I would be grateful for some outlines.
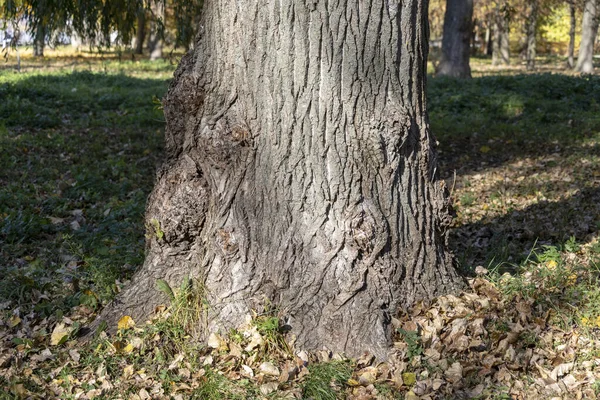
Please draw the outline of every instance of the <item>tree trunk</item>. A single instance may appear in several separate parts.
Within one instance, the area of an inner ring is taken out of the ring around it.
[[[492,65],[496,66],[501,65],[510,65],[509,35],[509,24],[507,16],[505,12],[499,8],[496,8],[494,15],[494,33],[493,42]]]
[[[164,28],[163,30],[165,4],[162,2],[152,2],[152,9],[153,13],[150,25],[150,31],[148,43],[149,58],[153,61],[156,60],[161,59],[163,55],[163,44]]]
[[[575,65],[574,58],[575,39],[576,31],[576,8],[574,0],[569,4],[570,18],[570,24],[569,37],[568,52],[567,56],[568,58],[567,63],[569,68],[573,69]]]
[[[584,7],[582,26],[582,32],[579,53],[575,70],[582,73],[592,73],[594,68],[593,63],[594,46],[598,30],[599,20],[597,0],[586,0]]]
[[[436,155],[426,113],[427,3],[423,0],[403,1],[275,2],[268,0],[254,0],[241,3],[206,1],[202,19],[202,34],[193,51],[182,59],[164,101],[166,122],[166,160],[160,171],[145,214],[148,226],[161,234],[149,235],[146,261],[131,283],[102,315],[113,327],[118,317],[127,314],[142,320],[166,299],[152,289],[159,278],[176,287],[187,276],[197,277],[205,289],[209,308],[205,332],[226,331],[242,324],[247,314],[269,302],[278,308],[296,336],[298,348],[319,349],[323,346],[355,356],[367,350],[385,359],[391,343],[391,318],[399,309],[463,286],[445,246],[450,219],[447,191],[436,170]]]
[[[34,57],[43,57],[44,55],[45,39],[45,30],[43,25],[39,24],[38,25],[35,34],[33,46],[33,53]]]
[[[493,39],[492,30],[489,26],[487,29],[486,27],[485,40],[485,55],[490,56],[492,56],[493,52]]]
[[[140,10],[137,16],[137,25],[134,54],[143,54],[143,49],[145,41],[146,31],[145,23],[146,23],[146,10]]]
[[[444,21],[442,48],[442,57],[437,69],[436,74],[440,76],[450,76],[460,78],[471,78],[471,71],[469,63],[470,57],[470,45],[472,34],[472,26],[473,0],[447,0]]]
[[[533,0],[528,6],[529,10],[526,23],[526,69],[530,71],[535,69],[536,47],[537,20],[538,18],[538,4],[537,0]]]

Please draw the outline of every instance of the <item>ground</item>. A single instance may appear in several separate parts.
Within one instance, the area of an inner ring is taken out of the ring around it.
[[[247,325],[202,343],[193,342],[193,327],[203,311],[202,291],[158,283],[156,289],[168,293],[172,301],[159,309],[150,324],[123,316],[114,337],[101,333],[88,344],[78,338],[79,331],[120,289],[143,260],[145,199],[152,187],[154,170],[162,155],[163,118],[159,102],[178,59],[156,63],[132,60],[131,55],[74,53],[59,48],[40,61],[23,56],[20,73],[14,72],[14,57],[0,66],[0,277],[0,398],[197,398],[201,399],[296,398],[330,399],[595,398],[600,391],[600,241],[600,77],[566,74],[563,59],[539,58],[542,74],[526,74],[517,59],[509,69],[492,69],[487,59],[473,59],[473,81],[429,78],[428,102],[432,129],[440,144],[440,170],[452,192],[456,216],[450,242],[460,267],[469,278],[469,289],[458,296],[446,296],[418,305],[393,319],[397,333],[393,354],[385,364],[375,361],[367,354],[357,361],[324,351],[314,354],[299,353],[283,330],[275,307],[248,316]]]

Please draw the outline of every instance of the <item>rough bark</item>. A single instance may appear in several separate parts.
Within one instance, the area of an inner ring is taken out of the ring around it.
[[[135,42],[135,46],[134,53],[137,54],[143,54],[143,50],[145,41],[146,31],[146,10],[140,10],[137,17],[137,26]]]
[[[569,41],[567,53],[567,64],[569,68],[574,68],[575,64],[574,59],[575,39],[576,31],[576,8],[574,0],[569,4],[570,20]]]
[[[444,21],[442,48],[442,57],[437,69],[436,74],[440,76],[450,76],[460,78],[471,78],[471,71],[469,63],[470,57],[470,45],[472,34],[472,26],[473,0],[447,0]]]
[[[425,86],[427,50],[427,3],[423,0],[402,1],[274,2],[269,0],[257,0],[234,3],[207,1],[203,12],[202,31],[193,53],[183,57],[164,102],[166,121],[166,161],[161,169],[145,215],[149,227],[159,226],[164,235],[149,235],[146,264],[101,318],[113,324],[124,313],[143,320],[164,298],[151,289],[160,278],[175,286],[186,276],[198,277],[205,287],[210,305],[206,331],[226,331],[243,323],[245,316],[267,301],[276,305],[296,336],[298,348],[319,349],[323,346],[355,356],[365,349],[384,359],[390,347],[392,317],[398,309],[463,286],[445,249],[450,216],[447,192],[436,171],[436,155],[427,120]]]
[[[509,32],[509,22],[505,11],[498,7],[494,12],[494,34],[492,48],[493,46],[492,55],[492,65],[496,66],[503,65],[510,65]]]
[[[526,23],[526,70],[535,70],[536,46],[537,22],[538,18],[538,12],[539,8],[537,0],[533,0],[528,5],[528,9],[529,7]]]
[[[576,71],[583,73],[592,73],[594,69],[593,64],[594,45],[597,37],[600,16],[598,12],[598,7],[597,0],[586,0],[584,7],[582,25],[582,33],[578,57],[576,67],[575,66]]]

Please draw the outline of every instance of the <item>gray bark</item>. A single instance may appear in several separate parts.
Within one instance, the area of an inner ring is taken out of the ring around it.
[[[535,70],[536,46],[537,21],[538,17],[538,9],[539,9],[537,0],[533,0],[528,4],[529,10],[526,23],[526,70]]]
[[[567,64],[569,68],[574,68],[575,64],[574,59],[575,37],[576,33],[576,8],[574,0],[569,4],[570,19],[569,42],[568,46],[567,59]]]
[[[437,69],[436,74],[440,76],[450,76],[460,78],[471,78],[471,71],[469,63],[470,57],[470,44],[472,33],[473,0],[447,0],[446,7],[442,45],[442,57]]]
[[[412,0],[399,3],[380,0],[325,2],[255,0],[235,3],[206,1],[202,19],[202,30],[193,52],[183,57],[164,102],[167,124],[165,161],[148,204],[146,218],[149,227],[159,225],[165,236],[149,235],[146,262],[130,284],[101,316],[112,326],[118,317],[126,314],[143,321],[164,298],[152,289],[159,278],[176,287],[187,275],[198,278],[207,290],[208,312],[205,331],[226,331],[243,323],[245,316],[268,301],[277,307],[297,338],[296,347],[316,350],[325,347],[355,356],[367,350],[385,359],[391,344],[391,316],[417,301],[459,289],[462,284],[445,249],[450,218],[447,191],[436,172],[436,154],[427,119],[425,87],[427,48],[427,3],[422,0]]]
[[[597,0],[586,0],[583,13],[582,32],[579,53],[575,70],[582,73],[592,73],[594,69],[593,63],[594,45],[597,37],[599,20]]]
[[[501,65],[510,65],[509,32],[509,22],[506,13],[498,7],[494,13],[494,34],[492,48],[493,46],[492,55],[492,65],[496,66]]]

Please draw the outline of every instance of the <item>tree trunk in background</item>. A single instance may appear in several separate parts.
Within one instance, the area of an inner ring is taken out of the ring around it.
[[[579,53],[575,70],[582,73],[592,73],[594,68],[593,63],[594,46],[598,30],[599,17],[597,0],[586,0],[584,7],[582,26],[582,32]]]
[[[528,4],[529,10],[526,22],[526,69],[531,71],[535,69],[536,47],[536,38],[537,28],[538,10],[539,8],[537,0],[533,0]]]
[[[150,31],[148,41],[149,58],[154,61],[162,58],[163,54],[164,32],[163,26],[165,13],[165,3],[161,2],[152,2],[152,18],[150,22]]]
[[[126,314],[141,322],[167,299],[153,288],[159,278],[176,288],[185,277],[197,277],[206,290],[209,306],[205,332],[226,332],[243,324],[246,315],[268,302],[278,308],[296,336],[298,348],[319,349],[323,346],[355,356],[366,350],[385,359],[391,344],[391,317],[402,307],[408,307],[416,301],[456,290],[463,285],[445,248],[450,219],[447,189],[436,173],[436,155],[426,113],[427,1],[409,0],[399,3],[384,0],[321,2],[254,0],[241,3],[206,1],[202,17],[202,34],[193,51],[182,59],[164,101],[166,122],[166,157],[149,200],[145,219],[151,231],[159,227],[161,235],[149,234],[146,263],[101,317],[114,327],[118,318]]]
[[[460,78],[471,78],[471,72],[469,63],[470,57],[470,45],[472,34],[472,26],[473,0],[447,0],[444,21],[442,48],[442,57],[437,69],[436,74],[440,76],[450,76]]]
[[[34,57],[43,57],[44,55],[45,39],[45,30],[43,25],[39,24],[37,27],[35,34],[33,45],[33,53]]]
[[[486,27],[485,42],[486,42],[485,49],[485,54],[488,56],[492,56],[493,52],[493,38],[492,29],[488,27],[487,29]]]
[[[496,66],[501,65],[510,65],[509,32],[509,22],[506,13],[499,8],[496,8],[494,16],[494,31],[493,42],[492,65]]]
[[[570,18],[570,28],[569,32],[568,57],[567,63],[569,68],[574,68],[575,64],[574,59],[575,37],[576,33],[576,7],[574,1],[569,4]]]
[[[137,17],[137,25],[134,54],[143,54],[143,49],[145,41],[146,31],[146,26],[145,28],[146,20],[146,10],[140,10]]]

